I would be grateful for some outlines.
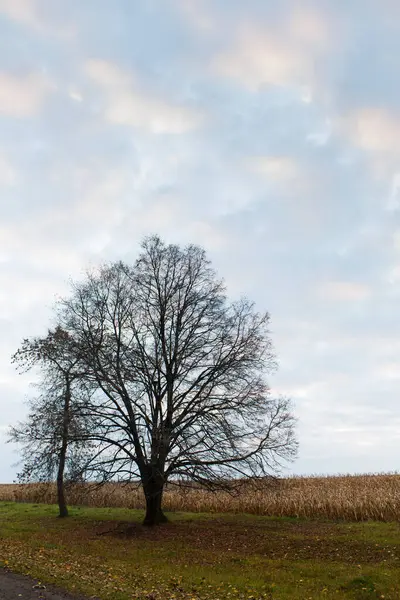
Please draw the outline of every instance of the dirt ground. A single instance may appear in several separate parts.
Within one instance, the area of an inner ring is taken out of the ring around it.
[[[305,560],[344,561],[348,564],[370,564],[379,563],[390,555],[391,559],[400,558],[400,552],[393,548],[367,540],[353,540],[348,526],[327,522],[310,521],[286,522],[269,520],[261,523],[256,521],[243,522],[231,520],[214,519],[210,521],[199,521],[161,525],[153,529],[145,529],[138,524],[103,522],[94,527],[94,535],[124,538],[162,543],[178,541],[185,546],[185,563],[191,562],[190,551],[204,550],[213,563],[213,552],[216,556],[227,555],[253,556],[257,555],[271,559]],[[207,563],[206,553],[203,564]]]
[[[39,582],[26,576],[13,573],[0,567],[0,600],[15,600],[19,599],[24,600],[88,600],[81,596],[73,596],[55,588],[43,585]]]
[[[31,600],[84,600],[73,595],[75,590],[113,600],[117,591],[121,598],[150,598],[164,600],[172,596],[183,599],[206,598],[213,600],[217,598],[294,598],[303,600],[311,598],[373,599],[400,600],[400,523],[352,523],[341,521],[260,518],[247,515],[172,515],[170,523],[153,528],[143,528],[136,513],[121,511],[112,519],[113,511],[93,509],[74,509],[70,519],[58,520],[54,509],[28,505],[4,506],[0,535],[0,557],[6,566],[56,583],[61,589],[34,587],[37,581],[0,572],[0,600],[22,599]],[[72,591],[72,596],[61,590],[66,588]]]

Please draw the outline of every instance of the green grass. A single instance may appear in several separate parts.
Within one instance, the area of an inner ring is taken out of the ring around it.
[[[69,590],[112,600],[233,600],[237,599],[300,600],[336,599],[369,600],[382,598],[393,600],[400,598],[400,526],[396,523],[339,523],[324,521],[233,515],[174,513],[169,515],[170,523],[151,530],[141,527],[142,512],[127,509],[71,508],[69,519],[58,519],[56,506],[8,503],[0,504],[0,564],[18,572],[27,573],[47,583],[52,583]]]

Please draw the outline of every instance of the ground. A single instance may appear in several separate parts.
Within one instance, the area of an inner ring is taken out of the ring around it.
[[[13,600],[17,598],[23,600],[86,600],[81,597],[71,595],[55,588],[51,586],[48,586],[39,581],[26,576],[13,573],[3,567],[0,571],[0,600]]]
[[[125,509],[73,508],[69,519],[57,519],[55,506],[0,503],[0,563],[14,571],[32,575],[47,584],[55,584],[72,592],[114,600],[205,600],[266,599],[270,600],[345,599],[361,600],[374,599],[398,600],[400,596],[400,525],[396,523],[356,523],[260,517],[245,515],[214,515],[182,513],[170,514],[171,522],[153,529],[144,528],[140,524],[142,513]]]

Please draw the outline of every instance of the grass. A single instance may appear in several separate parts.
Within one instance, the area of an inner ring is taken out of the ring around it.
[[[142,511],[120,508],[73,507],[71,517],[63,520],[56,518],[57,511],[54,505],[2,502],[0,506],[0,564],[18,572],[28,573],[46,583],[53,583],[66,589],[107,600],[233,600],[237,599],[300,600],[336,599],[369,600],[376,599],[397,600],[400,596],[400,527],[398,523],[370,522],[336,522],[320,519],[276,518],[241,514],[170,513],[170,524],[151,529],[141,527]]]
[[[294,477],[266,482],[257,488],[252,482],[246,484],[238,495],[233,496],[223,492],[213,493],[203,489],[182,490],[175,486],[167,489],[164,498],[164,505],[167,511],[182,511],[206,513],[228,512],[270,516],[283,516],[313,518],[319,517],[352,521],[375,520],[388,522],[400,519],[400,475],[396,474],[316,477]],[[78,486],[68,491],[69,504],[103,507],[122,507],[136,509],[143,509],[143,492],[133,486],[123,486],[116,484],[108,484],[101,488],[94,489],[88,485]],[[56,499],[55,485],[49,484],[40,484],[14,485],[0,485],[0,500],[9,501],[55,503]]]

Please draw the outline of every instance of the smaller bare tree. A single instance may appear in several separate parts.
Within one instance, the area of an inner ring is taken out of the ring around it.
[[[38,387],[40,394],[27,400],[28,414],[25,420],[9,428],[7,441],[21,446],[20,452],[21,460],[16,464],[22,466],[21,470],[17,475],[17,482],[22,483],[27,483],[31,481],[44,482],[56,480],[60,465],[60,456],[62,452],[63,439],[65,439],[64,414],[65,408],[64,387],[56,382],[47,381],[43,379],[39,384],[32,384]],[[85,414],[76,403],[76,396],[68,414],[69,428],[65,456],[63,478],[66,484],[76,482],[82,479],[89,465],[92,454],[91,444],[83,443],[87,436],[87,428]]]
[[[23,373],[38,366],[42,371],[41,394],[29,402],[30,411],[26,421],[9,430],[9,441],[22,445],[23,469],[18,477],[20,481],[37,480],[51,480],[56,474],[59,517],[68,517],[68,511],[65,494],[65,473],[71,481],[82,475],[86,463],[90,462],[90,444],[85,440],[90,416],[83,408],[89,393],[88,387],[85,383],[80,365],[80,354],[75,342],[68,333],[58,327],[43,338],[24,339],[20,349],[12,356],[12,362],[17,364]]]

